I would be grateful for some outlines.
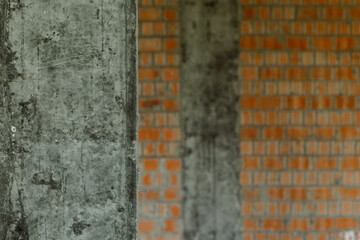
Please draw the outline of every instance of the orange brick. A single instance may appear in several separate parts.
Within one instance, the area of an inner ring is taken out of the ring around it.
[[[264,37],[262,40],[262,48],[272,50],[281,50],[283,47],[282,43],[281,43],[277,37]]]
[[[170,159],[166,159],[166,170],[171,171],[179,171],[181,168],[181,160],[179,159],[168,158]]]
[[[294,188],[289,190],[290,200],[306,200],[307,198],[306,193],[306,189],[304,188]]]
[[[155,32],[156,35],[164,35],[165,33],[165,23],[161,22],[160,23],[156,23],[154,24]]]
[[[179,94],[180,84],[178,83],[170,83],[169,86],[170,91],[171,89],[171,94],[173,95],[177,95]]]
[[[256,38],[252,37],[242,37],[240,40],[241,46],[240,44],[241,48],[241,49],[246,50],[254,50],[258,48],[258,42]]]
[[[242,68],[242,80],[257,80],[258,78],[258,72],[257,68],[253,68],[247,67],[246,68]]]
[[[252,25],[250,21],[244,21],[240,23],[240,30],[242,34],[250,34],[252,30],[251,28],[251,24]]]
[[[164,14],[166,20],[170,20],[172,21],[177,19],[177,11],[173,9],[165,9]]]
[[[158,52],[154,54],[155,64],[155,65],[160,66],[166,65],[165,64],[165,56],[166,56],[164,52]]]
[[[340,68],[336,70],[336,79],[341,80],[356,80],[356,75],[352,72],[356,70],[354,70],[351,68]]]
[[[175,141],[180,140],[180,129],[176,128],[178,129],[169,129],[167,128],[163,130],[164,138],[165,141]]]
[[[324,8],[324,15],[325,19],[329,19],[333,20],[338,19],[342,19],[344,15],[344,10],[343,8],[331,7],[326,7],[328,8]]]
[[[250,200],[258,200],[260,196],[259,193],[259,189],[255,188],[251,188],[253,189],[243,189],[243,195],[245,199]]]
[[[246,231],[254,231],[258,230],[258,224],[256,220],[254,219],[244,219],[243,222],[243,230]]]
[[[317,138],[324,139],[329,139],[333,138],[335,131],[336,130],[332,127],[317,127],[319,128],[315,128],[315,135]]]
[[[259,17],[262,19],[269,19],[270,17],[270,8],[268,7],[260,7],[259,10]]]
[[[240,108],[243,109],[256,109],[257,107],[257,98],[255,97],[242,97],[241,100]]]
[[[165,220],[165,225],[164,232],[176,232],[180,231],[178,229],[176,220]]]
[[[179,79],[179,70],[176,68],[166,68],[162,70],[162,76],[163,80],[170,81],[180,80]]]
[[[319,218],[315,219],[315,229],[321,231],[328,231],[334,229],[335,225],[335,223],[334,219],[330,218]]]
[[[181,215],[180,206],[178,205],[172,205],[170,206],[169,207],[170,217],[180,217]]]
[[[152,55],[149,53],[141,53],[139,54],[140,64],[142,66],[147,66],[151,65],[152,59]],[[140,72],[141,68],[140,67],[138,71]]]
[[[260,100],[260,108],[263,109],[276,109],[281,108],[282,104],[282,98],[280,97],[261,97]]]
[[[283,137],[283,128],[281,127],[268,127],[264,129],[264,139],[282,139]]]
[[[351,18],[358,20],[360,19],[360,8],[356,8],[353,7],[349,8],[349,14]]]
[[[164,200],[169,201],[177,200],[178,196],[178,190],[176,189],[166,189],[164,192]]]
[[[150,110],[157,106],[159,106],[161,102],[160,101],[159,99],[139,99],[138,102],[138,106],[140,110]]]
[[[250,7],[243,7],[242,10],[242,17],[245,19],[251,19],[256,18],[256,8]]]
[[[289,109],[305,109],[307,104],[306,97],[299,96],[293,97],[287,97],[286,100],[286,108]]]
[[[251,184],[251,173],[240,173],[240,185],[246,185]]]
[[[312,76],[314,80],[331,80],[331,69],[329,68],[314,68],[312,71]]]
[[[262,230],[279,231],[283,230],[284,229],[283,222],[279,219],[263,219],[262,222]]]
[[[288,129],[288,137],[291,139],[297,139],[302,140],[306,138],[310,135],[310,131],[309,128],[293,127]]]
[[[287,226],[287,230],[290,231],[308,231],[309,229],[309,228],[308,224],[307,219],[294,219],[290,220]]]
[[[312,108],[315,109],[327,109],[331,108],[331,99],[332,98],[323,96],[321,97],[312,97]]]
[[[150,159],[144,159],[143,166],[144,164],[144,170],[147,171],[156,171],[158,168],[158,161],[160,160],[156,159],[152,159],[148,158]]]
[[[310,162],[308,157],[294,157],[289,159],[289,164],[288,162],[289,169],[298,170],[304,170],[309,169],[310,165]]]
[[[306,80],[308,78],[308,74],[307,74],[306,70],[305,70],[301,68],[289,68],[287,69],[286,70],[286,76],[288,80]]]
[[[337,230],[356,229],[357,229],[357,220],[354,218],[337,218],[336,221],[336,226]]]
[[[330,37],[315,37],[314,40],[313,38],[314,50],[331,50],[333,45],[332,44],[332,38]]]
[[[272,80],[272,79],[276,80],[280,80],[282,77],[282,69],[276,68],[266,68],[261,70],[260,78],[263,80]]]
[[[152,185],[152,181],[151,174],[145,174],[143,178],[143,185],[146,186],[150,186]]]
[[[156,141],[160,140],[160,130],[158,129],[139,129],[139,141],[148,141],[146,140]]]
[[[178,101],[174,99],[165,99],[167,100],[163,100],[163,109],[167,111],[176,111],[180,109],[180,107]]]
[[[359,169],[360,165],[359,166],[359,161],[358,157],[346,157],[348,158],[344,158],[341,160],[340,167],[342,169],[352,170]]]
[[[178,35],[179,31],[178,23],[174,22],[168,22],[167,27],[168,25],[168,29],[167,34],[170,36]]]
[[[355,98],[353,97],[336,97],[336,108],[341,109],[351,109],[355,108]]]
[[[152,80],[156,79],[159,75],[159,74],[158,70],[154,69],[149,69],[139,68],[138,72],[139,80]]]
[[[358,136],[358,131],[357,127],[339,127],[340,137],[342,139],[356,139]]]
[[[271,188],[272,189],[269,189],[268,193],[270,201],[271,200],[281,200],[285,198],[285,193],[283,188]]]
[[[256,139],[257,137],[257,129],[254,127],[242,127],[241,130],[241,139]]]
[[[161,16],[161,10],[156,8],[151,8],[147,9],[143,8],[139,8],[138,11],[139,20],[142,21],[156,20],[160,20]]]
[[[155,227],[155,225],[154,221],[148,220],[150,221],[139,220],[139,232],[142,233],[148,233],[154,231]]]
[[[336,40],[336,49],[339,50],[354,50],[356,45],[356,40],[355,38],[345,37],[338,37]]]
[[[153,35],[154,26],[153,23],[143,23],[139,26],[141,26],[141,31],[143,35]]]
[[[331,200],[333,197],[330,189],[328,188],[318,188],[313,190],[313,194],[314,200]]]
[[[139,40],[139,51],[160,51],[161,49],[162,44],[161,43],[161,39],[157,38],[145,38],[147,39],[142,38],[140,39]]]
[[[178,175],[174,174],[171,174],[169,177],[170,181],[170,185],[173,186],[178,186],[179,184],[179,180]]]
[[[360,193],[360,189],[354,188],[339,188],[338,191],[341,198],[341,199],[346,200],[354,200],[359,198]]]
[[[158,191],[154,191],[150,190],[151,191],[147,191],[146,194],[146,200],[159,200],[160,194]]]
[[[305,38],[288,38],[287,41],[287,49],[292,50],[307,50],[308,46],[307,45],[307,39]]]
[[[303,20],[314,20],[319,18],[319,16],[318,12],[316,8],[299,8],[298,11],[298,19]]]
[[[175,39],[167,39],[165,40],[164,41],[164,50],[176,50],[177,48],[177,40]]]
[[[252,170],[257,169],[259,168],[259,166],[258,159],[253,157],[242,157],[242,169],[246,169],[249,170],[254,169]]]
[[[266,211],[268,215],[277,215],[278,211],[278,208],[276,203],[269,203],[268,202]]]
[[[282,159],[278,158],[264,158],[264,169],[273,170],[279,170],[283,168],[283,166]]]

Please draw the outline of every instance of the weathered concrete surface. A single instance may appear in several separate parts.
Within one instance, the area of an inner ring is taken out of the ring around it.
[[[136,139],[136,0],[0,0],[1,6],[0,61],[1,59],[0,112],[0,240],[26,239],[35,240],[102,239],[136,239],[136,161],[135,157]]]
[[[239,167],[239,136],[237,132],[238,80],[237,71],[238,61],[238,14],[237,1],[219,0],[184,0],[181,6],[181,32],[182,64],[181,68],[182,88],[182,122],[183,156],[183,199],[184,239],[189,240],[226,240],[239,239],[240,224]]]

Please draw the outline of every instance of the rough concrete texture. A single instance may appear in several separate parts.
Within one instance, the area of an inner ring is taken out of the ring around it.
[[[21,239],[39,240],[44,239],[58,240],[73,239],[136,239],[136,128],[136,0],[63,0],[59,1],[31,0],[1,0],[1,9],[0,58],[1,62],[0,141],[0,239],[6,240]]]
[[[182,61],[181,65],[182,83],[182,121],[183,155],[183,199],[184,239],[199,240],[224,240],[239,239],[240,223],[239,168],[239,145],[237,129],[238,83],[238,10],[237,1],[219,0],[187,0],[182,2],[180,7],[181,15],[180,23],[181,27]]]

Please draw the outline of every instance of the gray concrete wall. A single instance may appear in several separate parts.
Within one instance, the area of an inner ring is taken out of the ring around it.
[[[238,84],[238,10],[237,1],[219,0],[188,0],[183,2],[180,7],[181,43],[182,58],[181,67],[182,89],[181,94],[182,108],[183,173],[182,177],[183,187],[183,205],[184,239],[199,240],[224,240],[239,239],[240,223],[240,206],[239,171],[240,167],[239,154],[239,136],[237,132]]]
[[[48,0],[1,0],[0,67],[1,72],[0,103],[0,239],[62,240],[69,239],[136,239],[136,161],[135,157],[136,143],[136,0]]]

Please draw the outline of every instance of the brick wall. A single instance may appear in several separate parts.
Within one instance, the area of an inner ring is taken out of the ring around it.
[[[360,60],[360,0],[240,0],[240,52],[239,76],[241,96],[239,104],[239,118],[241,147],[241,170],[239,187],[242,193],[241,214],[242,240],[283,240],[288,239],[305,240],[355,239],[359,238],[360,214],[360,164],[358,155],[360,151],[360,111],[359,107],[360,85],[358,81]],[[181,239],[180,179],[181,161],[179,154],[180,131],[179,126],[179,74],[177,0],[139,0],[139,107],[140,115],[139,144],[140,173],[139,214],[139,239],[154,240]]]
[[[242,172],[240,178],[240,183],[242,190],[242,227],[244,240],[277,239],[354,239],[359,237],[360,195],[360,171],[359,167],[360,133],[358,125],[360,121],[359,97],[360,91],[359,75],[360,55],[360,0],[241,0],[241,13],[240,67],[241,89],[240,112]]]
[[[180,106],[179,101],[179,77],[178,66],[179,62],[178,49],[178,27],[177,0],[139,0],[139,83],[138,87],[139,97],[139,159],[140,163],[139,194],[139,240],[178,240],[181,226],[180,215],[180,174],[181,162],[179,156],[179,142],[180,138],[179,119]]]

